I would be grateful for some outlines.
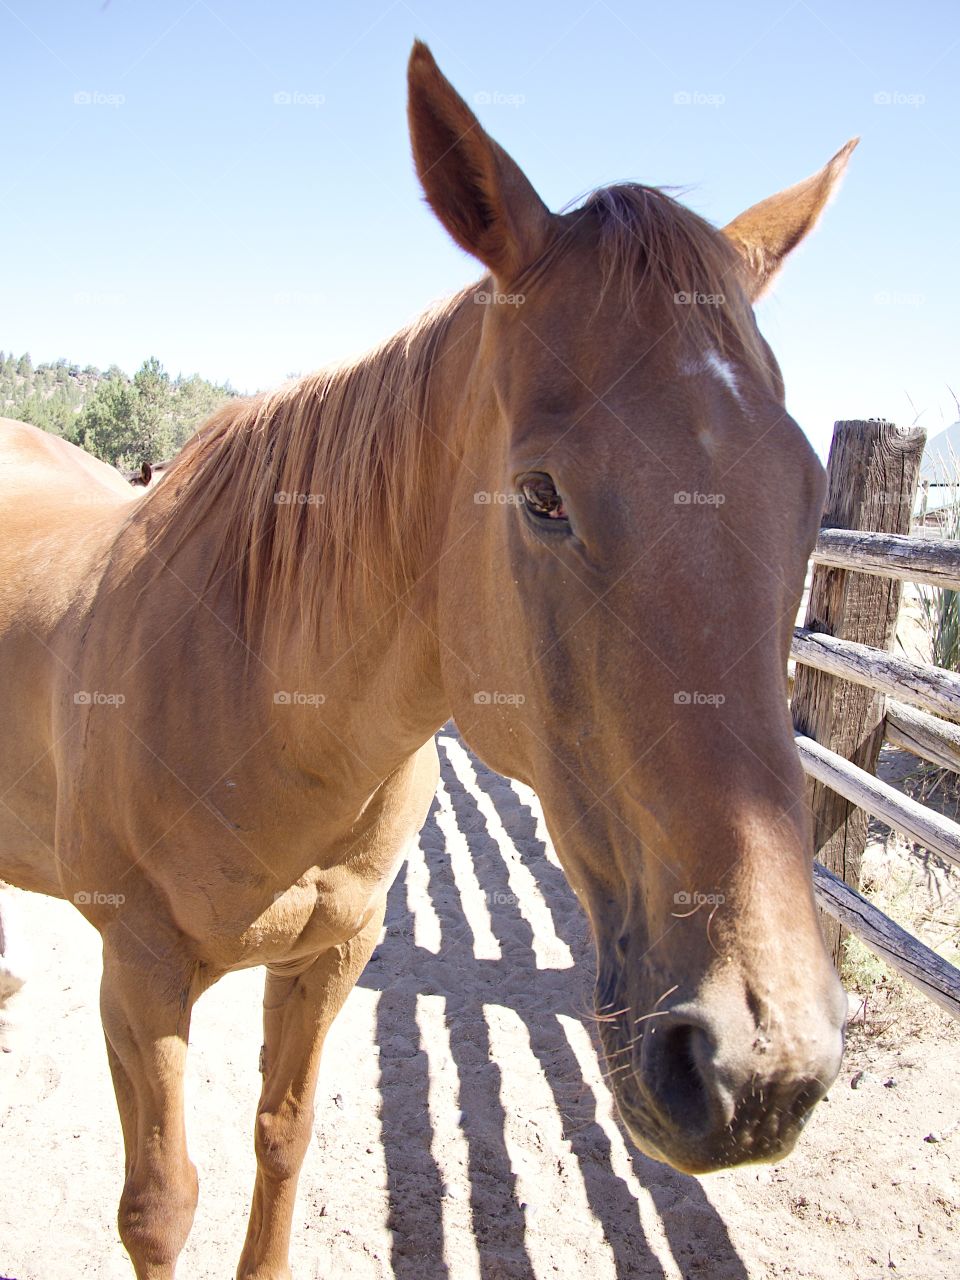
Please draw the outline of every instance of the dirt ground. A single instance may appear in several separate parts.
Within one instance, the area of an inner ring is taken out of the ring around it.
[[[602,1076],[588,1016],[591,962],[585,924],[560,872],[531,793],[484,770],[449,732],[439,735],[444,780],[419,845],[392,891],[384,939],[328,1040],[319,1088],[315,1137],[306,1160],[294,1228],[293,1271],[297,1280],[376,1280],[679,1279],[937,1280],[960,1275],[960,1025],[880,976],[852,1030],[841,1076],[788,1161],[694,1180],[647,1160],[624,1144]],[[69,905],[16,893],[19,922],[33,949],[33,977],[18,1000],[13,1052],[0,1056],[0,1276],[26,1280],[127,1280],[132,1274],[114,1225],[123,1167],[120,1135],[97,1014],[98,937]],[[258,1087],[260,973],[229,976],[200,1001],[193,1024],[187,1090],[190,1148],[200,1174],[200,1206],[178,1273],[187,1280],[228,1280],[239,1256],[253,1176],[252,1127]],[[874,851],[890,856],[881,832]]]

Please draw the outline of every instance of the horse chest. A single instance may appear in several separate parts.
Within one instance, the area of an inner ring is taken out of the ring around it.
[[[393,775],[339,845],[334,865],[311,868],[279,902],[282,910],[285,898],[292,914],[289,922],[299,928],[294,945],[298,952],[310,952],[354,938],[385,898],[406,853],[425,820],[439,775],[435,745],[432,738]]]
[[[408,844],[385,851],[374,842],[348,861],[331,868],[312,867],[289,889],[279,894],[243,937],[244,962],[275,964],[309,958],[348,941],[364,928],[384,898],[401,865]]]
[[[194,940],[204,961],[220,971],[260,964],[296,962],[348,941],[364,928],[382,905],[407,850],[426,817],[438,774],[436,751],[432,739],[409,757],[367,799],[347,805],[302,804],[274,805],[282,820],[256,830],[245,812],[252,802],[241,778],[234,787],[212,797],[217,814],[196,807],[196,820],[204,826],[183,843],[181,858],[142,859],[137,871],[160,884],[167,902],[173,904],[177,926]],[[206,874],[199,882],[193,849],[207,849]]]

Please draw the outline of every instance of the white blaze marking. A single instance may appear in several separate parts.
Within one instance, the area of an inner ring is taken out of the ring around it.
[[[728,388],[737,400],[742,403],[738,382],[735,372],[730,363],[716,353],[712,351],[707,353],[705,360],[708,367]]]
[[[736,373],[732,365],[715,351],[710,350],[701,359],[693,361],[685,360],[680,364],[679,371],[682,376],[693,376],[707,373],[711,374],[720,380],[732,394],[739,404],[743,404],[742,398]]]

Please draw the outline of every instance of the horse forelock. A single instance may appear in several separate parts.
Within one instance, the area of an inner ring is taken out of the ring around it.
[[[636,183],[621,183],[596,189],[567,217],[589,219],[595,228],[601,275],[601,296],[614,291],[625,312],[648,328],[654,315],[666,322],[658,341],[677,347],[682,356],[716,351],[719,356],[733,356],[768,386],[776,386],[779,375],[758,332],[744,287],[744,264],[741,255],[723,233],[663,190]]]

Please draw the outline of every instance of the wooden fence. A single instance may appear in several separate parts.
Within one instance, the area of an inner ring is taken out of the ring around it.
[[[808,776],[817,858],[814,869],[816,897],[828,916],[824,929],[836,961],[841,963],[844,929],[855,935],[936,1002],[960,1019],[960,971],[894,922],[859,893],[861,860],[866,843],[868,815],[876,816],[937,857],[960,867],[960,825],[913,801],[874,775],[884,739],[938,766],[960,772],[960,675],[893,653],[904,580],[960,592],[960,542],[910,535],[925,432],[876,421],[837,422],[828,463],[828,495],[820,534],[813,556],[813,572],[804,626],[795,630],[791,654],[797,663],[791,704],[801,762]]]

